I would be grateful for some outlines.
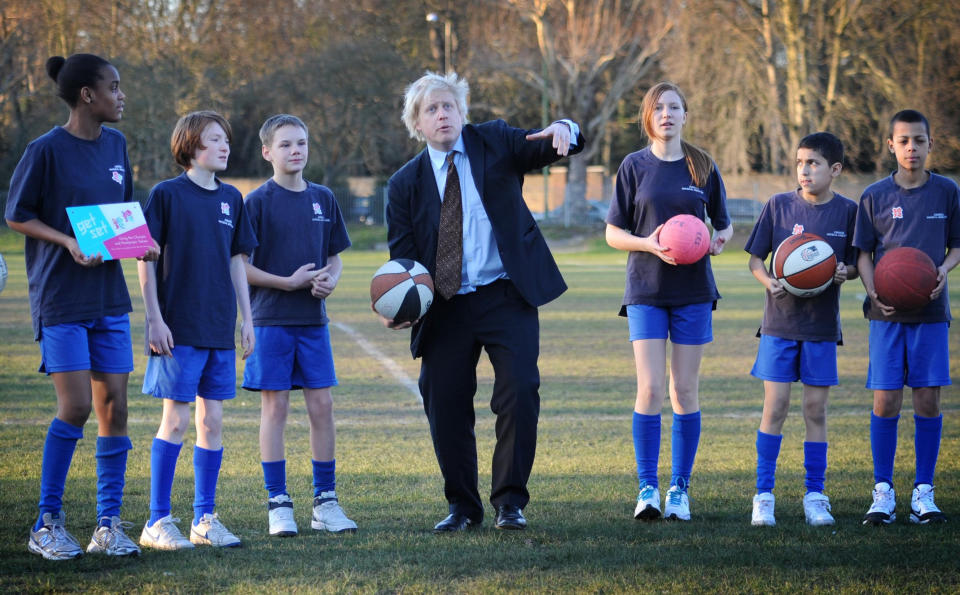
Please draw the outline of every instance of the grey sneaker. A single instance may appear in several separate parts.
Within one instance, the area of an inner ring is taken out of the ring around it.
[[[316,530],[324,530],[334,533],[352,533],[357,531],[357,524],[346,516],[339,504],[335,491],[322,492],[322,494],[314,499],[313,513],[311,527]]]
[[[178,528],[176,523],[180,522],[180,518],[174,518],[170,514],[158,520],[151,526],[145,524],[139,540],[141,546],[162,550],[194,549],[194,545],[182,535]]]
[[[56,517],[49,513],[44,513],[42,517],[43,526],[35,531],[31,530],[28,542],[28,550],[32,553],[40,555],[49,560],[66,560],[78,557],[83,554],[82,545],[64,528],[64,517],[62,511]]]
[[[87,548],[87,553],[101,553],[112,556],[136,556],[140,554],[140,548],[126,535],[125,530],[133,527],[133,523],[122,521],[118,516],[112,516],[110,520],[111,526],[101,526],[96,529]]]
[[[237,547],[241,546],[241,540],[237,537],[224,526],[216,513],[205,513],[201,518],[198,523],[191,526],[190,540],[193,544],[202,545],[211,545],[217,547]]]

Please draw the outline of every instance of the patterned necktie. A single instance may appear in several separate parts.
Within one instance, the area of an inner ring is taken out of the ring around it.
[[[435,285],[442,298],[449,299],[454,296],[461,287],[462,245],[462,201],[459,176],[454,163],[455,150],[447,155],[448,170],[441,209],[438,238]]]

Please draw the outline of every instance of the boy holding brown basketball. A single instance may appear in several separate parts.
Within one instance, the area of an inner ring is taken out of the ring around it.
[[[873,502],[863,520],[863,524],[884,525],[895,521],[895,493],[893,487],[893,471],[897,442],[897,429],[905,385],[912,387],[915,427],[916,472],[911,502],[910,522],[921,524],[946,521],[946,517],[935,504],[933,478],[941,440],[940,386],[951,384],[949,369],[948,329],[951,316],[946,288],[948,272],[960,262],[960,191],[952,180],[927,171],[924,164],[933,144],[927,119],[916,110],[903,110],[892,116],[887,146],[898,162],[897,172],[865,188],[858,210],[854,244],[860,251],[858,266],[867,295],[863,312],[869,321],[869,365],[866,386],[875,392],[870,431],[875,483]],[[937,283],[926,306],[910,311],[898,310],[880,300],[874,286],[874,267],[887,251],[900,246],[908,246],[924,251],[938,268]]]
[[[843,146],[839,139],[826,131],[803,137],[797,149],[796,170],[799,187],[793,191],[774,195],[766,204],[745,246],[750,255],[749,269],[766,290],[763,320],[758,333],[760,340],[757,357],[751,374],[764,381],[764,402],[761,423],[757,435],[757,478],[751,524],[757,526],[775,526],[773,493],[776,465],[782,440],[781,430],[788,412],[792,382],[801,380],[806,439],[804,443],[805,494],[803,504],[806,523],[813,525],[833,525],[829,498],[823,494],[827,461],[826,408],[830,386],[838,384],[836,347],[842,340],[839,318],[839,288],[844,281],[857,276],[856,255],[852,242],[857,207],[855,202],[831,190],[832,183],[842,170]],[[793,234],[814,234],[829,244],[838,262],[831,282],[820,294],[809,297],[799,297],[787,291],[784,282],[773,274],[773,263],[767,268],[764,259]]]
[[[331,387],[337,385],[324,300],[334,291],[343,269],[339,253],[351,245],[338,204],[329,188],[306,181],[302,175],[308,159],[308,133],[306,125],[296,116],[282,114],[269,117],[260,129],[263,158],[273,165],[274,176],[247,196],[244,203],[259,245],[245,262],[250,288],[254,327],[258,348],[245,366],[243,388],[261,392],[260,452],[268,501],[269,535],[291,536],[297,533],[292,500],[287,492],[284,435],[291,389],[302,388],[309,418],[314,492],[312,528],[336,533],[356,531],[357,526],[341,509],[335,490],[335,431]]]

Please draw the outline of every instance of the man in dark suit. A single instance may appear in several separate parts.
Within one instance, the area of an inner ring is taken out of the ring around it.
[[[435,532],[459,531],[481,525],[484,509],[479,493],[473,399],[477,388],[476,369],[481,349],[486,349],[496,376],[490,406],[497,418],[490,501],[497,511],[495,526],[500,529],[523,529],[527,524],[522,512],[530,497],[526,487],[534,460],[539,409],[539,325],[537,308],[559,296],[567,288],[544,239],[521,195],[523,175],[582,149],[584,141],[575,122],[561,120],[538,132],[516,129],[499,120],[476,125],[466,124],[468,84],[454,73],[443,75],[428,72],[406,89],[403,119],[412,137],[426,141],[427,147],[389,179],[388,236],[391,258],[409,258],[423,263],[434,278],[436,293],[432,307],[423,318],[412,325],[411,352],[422,359],[419,385],[444,483],[450,514],[433,528]],[[410,327],[383,319],[390,328]]]

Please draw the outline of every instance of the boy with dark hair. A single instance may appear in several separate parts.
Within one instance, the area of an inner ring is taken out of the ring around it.
[[[284,431],[289,409],[289,390],[302,387],[310,424],[314,495],[312,528],[336,533],[356,531],[357,526],[341,509],[335,490],[335,431],[331,387],[337,385],[324,300],[334,291],[343,269],[339,253],[351,246],[345,224],[332,192],[327,188],[304,180],[303,173],[308,157],[308,133],[306,125],[296,116],[282,114],[269,117],[260,129],[262,157],[273,165],[274,176],[247,196],[245,205],[259,245],[244,263],[250,284],[254,329],[259,347],[246,364],[243,387],[261,392],[260,452],[268,501],[269,535],[291,536],[297,533],[292,500],[287,492]]]
[[[947,290],[947,273],[960,262],[960,191],[952,180],[925,170],[925,163],[933,144],[927,119],[917,110],[903,110],[892,116],[887,146],[897,160],[897,171],[865,189],[858,210],[854,245],[861,250],[858,266],[867,295],[863,308],[869,323],[869,365],[866,387],[875,391],[870,431],[875,483],[872,504],[864,518],[864,524],[883,525],[895,522],[895,493],[893,487],[893,471],[897,442],[897,427],[903,400],[903,385],[911,386],[915,424],[916,473],[911,503],[911,523],[943,522],[947,519],[934,502],[933,478],[941,439],[940,387],[951,384],[948,339],[949,322],[951,318]],[[938,268],[938,282],[926,307],[911,311],[901,311],[881,302],[874,288],[874,268],[886,251],[901,246],[908,246],[923,250]]]
[[[150,349],[142,392],[163,400],[162,420],[151,449],[151,514],[141,534],[140,545],[163,550],[189,549],[199,544],[227,547],[240,546],[240,540],[224,526],[214,511],[217,482],[223,456],[222,439],[223,401],[236,397],[235,330],[238,304],[242,318],[241,339],[244,359],[254,350],[254,340],[247,282],[241,255],[250,253],[256,245],[239,190],[218,180],[216,173],[226,169],[230,150],[231,129],[227,121],[217,112],[203,111],[187,114],[179,120],[171,137],[171,151],[184,172],[179,177],[158,183],[152,190],[144,213],[151,234],[161,246],[161,260],[155,265],[139,262],[138,271],[146,312],[146,341]],[[177,460],[190,419],[190,402],[196,402],[196,421],[194,518],[188,541],[180,532],[171,513],[171,493]]]
[[[806,523],[813,525],[834,525],[828,497],[823,493],[827,460],[826,408],[830,386],[838,384],[836,345],[843,343],[839,317],[839,293],[842,282],[857,276],[856,261],[857,253],[852,244],[857,207],[855,202],[831,190],[832,183],[842,171],[843,145],[839,139],[826,131],[803,137],[797,149],[796,170],[799,187],[791,192],[774,195],[765,205],[744,250],[750,253],[749,269],[766,289],[763,321],[758,333],[760,340],[757,357],[751,374],[764,381],[764,404],[760,427],[757,433],[757,492],[753,499],[752,526],[775,526],[773,493],[776,465],[782,440],[781,431],[789,410],[791,384],[799,379],[803,385],[802,397],[806,436],[804,447],[805,484],[807,489],[803,502]],[[818,295],[804,299],[788,293],[772,273],[763,262],[789,236],[806,232],[818,235],[830,245],[838,258],[832,285]]]

